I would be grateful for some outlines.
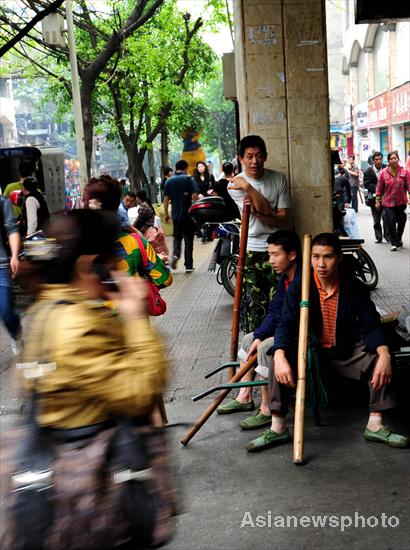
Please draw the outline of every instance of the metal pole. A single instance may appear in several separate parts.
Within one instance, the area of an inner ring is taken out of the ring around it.
[[[75,44],[74,27],[72,5],[72,0],[66,0],[66,10],[67,32],[68,40],[72,82],[72,92],[74,116],[77,151],[77,156],[80,164],[79,169],[80,188],[82,193],[87,182],[87,169],[85,147],[83,121],[80,94],[79,78],[78,71],[76,49]]]

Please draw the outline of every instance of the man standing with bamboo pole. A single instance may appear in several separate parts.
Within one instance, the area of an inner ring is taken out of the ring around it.
[[[228,187],[229,192],[236,203],[242,216],[244,205],[250,204],[250,217],[245,267],[243,295],[241,310],[241,330],[245,333],[253,332],[256,327],[260,326],[268,311],[269,303],[272,297],[275,284],[275,278],[268,261],[268,248],[267,239],[272,232],[286,225],[288,213],[291,204],[288,187],[285,175],[280,172],[264,168],[267,157],[267,152],[265,142],[260,136],[250,135],[243,138],[239,145],[238,156],[243,169],[239,175],[232,179]]]
[[[344,265],[339,239],[335,234],[323,233],[313,238],[311,259],[313,270],[310,287],[309,332],[317,338],[320,364],[339,375],[356,380],[367,378],[369,387],[369,419],[363,434],[364,440],[382,443],[392,447],[403,448],[409,446],[410,440],[386,427],[382,424],[382,412],[396,406],[395,396],[391,387],[392,371],[389,351],[378,313],[367,289]],[[260,451],[281,443],[290,441],[291,437],[285,421],[292,389],[295,385],[294,369],[299,325],[301,292],[295,285],[286,295],[280,322],[275,330],[274,365],[269,378],[272,420],[271,428],[250,443],[248,450],[252,452]]]

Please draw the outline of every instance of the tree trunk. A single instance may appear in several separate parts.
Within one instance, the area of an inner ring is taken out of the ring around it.
[[[161,131],[161,176],[164,177],[164,168],[169,166],[169,140],[168,131],[166,127],[164,127]]]
[[[147,151],[148,156],[149,178],[149,194],[152,201],[156,202],[157,198],[156,193],[155,170],[155,160],[154,156],[153,141]],[[152,130],[151,123],[151,118],[147,115],[145,119],[146,121],[146,129],[147,135],[150,135]]]
[[[145,187],[146,189],[148,186],[148,180],[143,167],[143,162],[145,155],[145,150],[141,156],[141,151],[131,143],[125,147],[128,163],[128,170],[127,174],[130,182],[131,191],[136,192],[141,189]]]
[[[147,151],[146,146],[138,150],[136,147],[136,157],[138,169],[138,178],[139,188],[143,188],[147,190],[149,189],[149,181],[144,169],[143,165],[145,157],[145,155]]]
[[[135,192],[139,189],[137,185],[138,177],[138,170],[136,162],[136,156],[135,147],[131,144],[127,146],[123,143],[127,157],[128,162],[128,166],[127,175],[130,182],[130,187],[131,191]]]
[[[83,122],[84,134],[85,151],[87,166],[87,174],[89,178],[90,176],[93,147],[93,124],[92,101],[92,95],[95,84],[84,80],[81,87],[81,98]]]

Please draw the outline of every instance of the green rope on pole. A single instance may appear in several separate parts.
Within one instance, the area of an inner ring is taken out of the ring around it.
[[[300,303],[300,308],[306,307],[309,308],[310,306],[310,302],[306,300],[302,300]]]

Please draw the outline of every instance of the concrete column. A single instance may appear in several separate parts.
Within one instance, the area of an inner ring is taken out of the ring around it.
[[[397,84],[397,65],[398,61],[400,62],[397,57],[397,35],[395,31],[391,31],[389,34],[389,74],[388,76],[389,88],[394,88]]]
[[[358,70],[357,65],[352,65],[350,68],[350,77],[351,93],[352,105],[355,106],[358,104]]]
[[[301,234],[308,232],[314,234],[332,229],[329,133],[329,105],[327,73],[325,16],[324,0],[234,0],[234,9],[236,40],[235,49],[238,98],[240,113],[241,135],[258,134],[265,139],[268,150],[267,166],[287,173],[292,195],[294,228]]]
[[[373,51],[371,51],[367,54],[368,58],[368,98],[370,98],[374,96],[374,56]]]

